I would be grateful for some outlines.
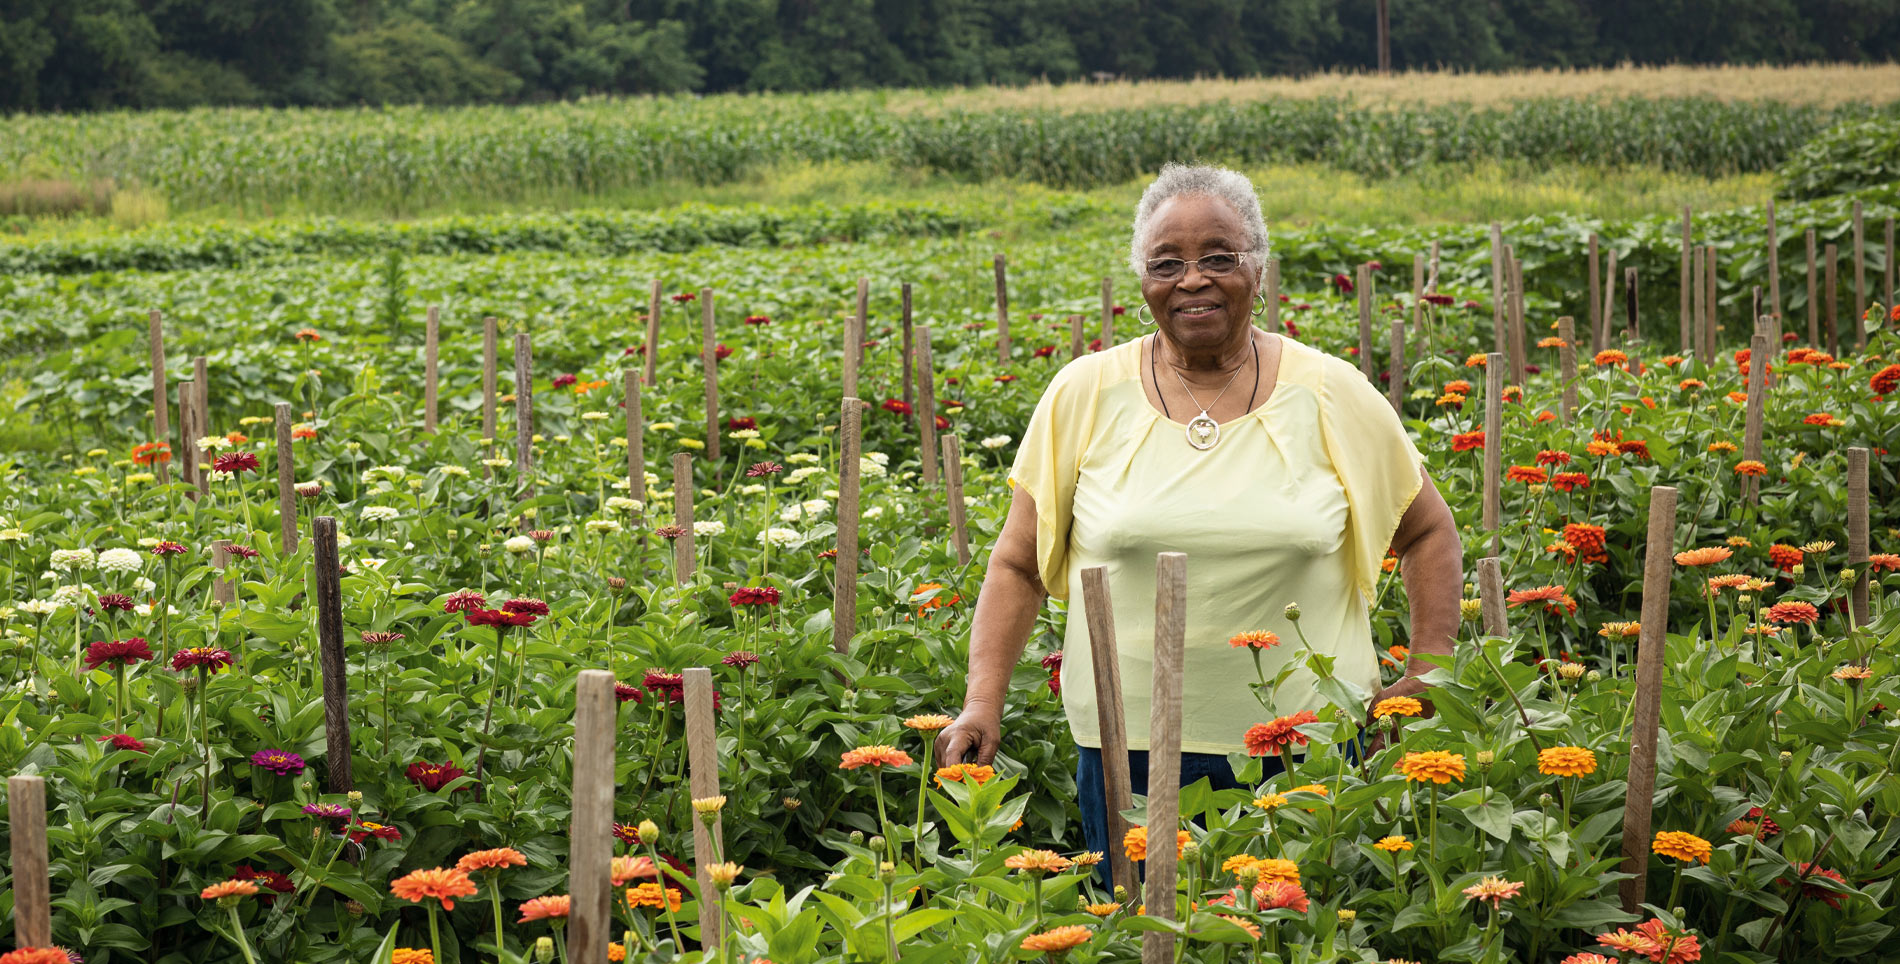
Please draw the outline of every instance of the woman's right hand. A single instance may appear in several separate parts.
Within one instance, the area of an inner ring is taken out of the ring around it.
[[[953,723],[938,734],[935,746],[935,756],[943,766],[966,762],[981,765],[990,765],[999,749],[1001,731],[1000,712],[981,706],[966,706]]]

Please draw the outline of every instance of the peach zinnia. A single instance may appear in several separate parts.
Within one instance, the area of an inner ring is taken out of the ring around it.
[[[1130,861],[1145,861],[1148,853],[1148,832],[1146,827],[1138,826],[1132,828],[1125,834],[1123,842],[1125,853]],[[1186,830],[1177,831],[1177,859],[1191,838]]]
[[[257,885],[249,880],[228,880],[205,887],[201,892],[201,900],[216,900],[228,897],[244,897],[253,896],[259,893]]]
[[[1299,883],[1282,880],[1264,880],[1254,887],[1252,894],[1259,910],[1289,909],[1302,914],[1307,913],[1310,906],[1307,893]]]
[[[1404,755],[1396,766],[1409,780],[1420,782],[1428,781],[1441,785],[1454,781],[1462,782],[1466,772],[1464,755],[1435,750],[1433,751],[1411,752]]]
[[[1496,876],[1486,876],[1476,885],[1463,889],[1463,894],[1469,899],[1479,901],[1490,900],[1495,908],[1501,904],[1502,900],[1518,897],[1524,886],[1524,882],[1512,882]]]
[[[1088,927],[1080,925],[1069,925],[1025,937],[1020,946],[1025,950],[1049,953],[1053,955],[1062,954],[1090,940],[1093,933]]]
[[[553,895],[533,898],[521,904],[518,923],[554,918],[565,919],[570,915],[571,899],[570,895]]]
[[[966,779],[980,786],[996,775],[994,768],[990,766],[966,763],[958,763],[936,769],[935,777],[939,786],[946,782],[958,782]]]
[[[613,886],[620,887],[633,880],[658,877],[653,862],[648,856],[615,856],[610,865],[610,873]]]
[[[1734,472],[1738,475],[1752,477],[1764,477],[1767,473],[1767,466],[1760,460],[1744,460],[1737,463],[1734,467]]]
[[[1768,607],[1764,614],[1767,621],[1780,625],[1813,624],[1819,620],[1820,614],[1816,607],[1806,602],[1779,602]]]
[[[1033,873],[1059,873],[1067,870],[1072,866],[1072,861],[1052,851],[1044,850],[1028,850],[1005,858],[1005,868]]]
[[[887,745],[870,745],[843,752],[840,768],[849,770],[867,766],[881,767],[888,766],[905,766],[911,764],[912,760],[907,753]]]
[[[1236,634],[1229,639],[1230,646],[1234,648],[1246,647],[1256,650],[1266,650],[1278,645],[1280,641],[1279,637],[1271,631],[1259,630],[1251,630]]]
[[[464,856],[458,860],[455,869],[466,873],[483,870],[498,870],[513,866],[527,866],[527,861],[524,855],[512,848],[500,848],[473,852]]]
[[[1726,547],[1704,547],[1676,553],[1673,560],[1679,565],[1692,567],[1716,564],[1727,560],[1732,556],[1733,550]]]
[[[902,723],[909,728],[922,731],[931,732],[946,728],[954,722],[952,717],[942,714],[926,714],[909,717]]]
[[[1247,730],[1242,741],[1252,756],[1264,756],[1276,754],[1296,744],[1305,746],[1309,739],[1295,728],[1301,725],[1318,722],[1317,715],[1308,709],[1296,713],[1280,717],[1268,723],[1254,725]]]
[[[419,903],[429,899],[438,899],[444,911],[453,911],[455,898],[475,895],[478,889],[467,873],[454,869],[432,868],[416,870],[391,882],[390,890],[393,895],[406,900]]]
[[[1580,777],[1594,772],[1597,767],[1597,761],[1593,752],[1585,748],[1565,746],[1554,746],[1540,750],[1538,764],[1540,772],[1546,775],[1565,777]]]

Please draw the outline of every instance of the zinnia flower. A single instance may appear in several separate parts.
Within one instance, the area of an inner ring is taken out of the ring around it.
[[[759,662],[760,658],[758,654],[748,651],[735,651],[722,657],[721,662],[725,665],[743,670]]]
[[[1252,889],[1252,896],[1259,910],[1289,909],[1302,914],[1307,913],[1310,906],[1307,893],[1299,883],[1278,879],[1261,881]]]
[[[1274,632],[1263,630],[1250,630],[1236,634],[1229,639],[1230,646],[1234,648],[1246,647],[1256,650],[1266,650],[1278,645],[1282,641]]]
[[[1390,716],[1400,716],[1409,717],[1420,716],[1423,712],[1423,705],[1420,700],[1410,697],[1394,697],[1381,700],[1373,708],[1372,713],[1375,719]]]
[[[97,738],[99,742],[107,743],[110,750],[129,750],[142,753],[147,752],[146,744],[128,734],[108,734]]]
[[[1790,625],[1801,624],[1812,625],[1819,620],[1820,614],[1817,608],[1810,603],[1798,602],[1778,602],[1766,608],[1764,615],[1767,621],[1780,625]]]
[[[1594,772],[1597,767],[1596,755],[1589,749],[1569,746],[1554,746],[1540,750],[1538,763],[1539,771],[1546,775],[1565,777],[1581,777]]]
[[[478,610],[486,608],[486,601],[483,594],[474,590],[464,589],[450,594],[444,602],[444,612],[453,613]]]
[[[1808,879],[1825,878],[1844,887],[1848,886],[1847,881],[1839,872],[1821,867],[1811,862],[1795,864],[1795,870],[1802,880],[1801,892],[1805,897],[1823,900],[1833,909],[1839,909],[1845,898],[1850,896],[1819,885],[1807,883]],[[1778,878],[1776,884],[1789,887],[1790,881]]]
[[[938,768],[934,775],[939,787],[945,782],[958,782],[967,779],[980,786],[996,775],[992,766],[967,763],[958,763]]]
[[[87,671],[97,670],[103,666],[128,667],[141,661],[153,659],[154,655],[145,639],[140,637],[132,637],[124,640],[112,641],[95,641],[89,645],[84,657]]]
[[[609,868],[613,885],[619,887],[633,880],[658,877],[651,857],[625,855],[614,857]],[[637,838],[637,828],[632,831]]]
[[[505,847],[472,852],[459,859],[454,869],[467,873],[483,870],[498,870],[514,866],[527,866],[526,856],[514,849]]]
[[[318,803],[304,805],[301,809],[306,814],[325,819],[346,819],[350,817],[353,811],[350,807],[334,804]]]
[[[1596,366],[1623,365],[1629,361],[1626,352],[1614,349],[1606,349],[1597,353],[1593,358],[1593,362]]]
[[[438,764],[419,761],[408,766],[404,774],[406,778],[429,791],[438,791],[451,782],[465,775],[465,771],[449,762]]]
[[[1555,615],[1563,615],[1565,611],[1573,615],[1576,610],[1576,602],[1559,586],[1545,586],[1526,590],[1512,590],[1507,596],[1507,603],[1512,609],[1527,603],[1544,602],[1549,612]]]
[[[1523,466],[1515,465],[1506,470],[1504,478],[1508,481],[1519,482],[1527,484],[1541,484],[1547,482],[1550,474],[1545,469],[1533,466]]]
[[[1504,899],[1511,899],[1519,896],[1524,886],[1524,882],[1511,882],[1497,876],[1486,876],[1476,885],[1463,889],[1462,893],[1469,899],[1479,901],[1490,900],[1496,909]]]
[[[1390,853],[1395,853],[1414,850],[1414,846],[1405,836],[1399,835],[1384,836],[1374,844],[1375,849]]]
[[[1044,850],[1028,850],[1006,857],[1005,868],[1034,873],[1058,873],[1068,870],[1073,862],[1052,851]]]
[[[1686,862],[1709,863],[1712,852],[1712,846],[1709,841],[1690,833],[1674,831],[1664,831],[1656,834],[1652,843],[1652,852]]]
[[[852,770],[865,766],[883,767],[888,766],[907,766],[913,762],[907,753],[887,745],[870,745],[843,752],[840,769]]]
[[[254,882],[247,880],[238,880],[232,879],[207,886],[201,890],[201,899],[208,900],[253,896],[259,894],[259,889]]]
[[[570,915],[571,895],[539,896],[522,903],[517,923],[526,923],[532,921],[555,918],[564,919]]]
[[[1660,964],[1688,964],[1702,958],[1698,939],[1692,935],[1669,931],[1660,920],[1653,918],[1637,927],[1637,932],[1651,940],[1652,949],[1643,953],[1653,962]]]
[[[627,903],[630,908],[649,907],[677,912],[681,906],[681,892],[675,888],[662,888],[660,884],[649,882],[628,889],[625,894]]]
[[[1441,785],[1454,781],[1462,782],[1466,771],[1464,755],[1435,750],[1406,753],[1397,764],[1398,769],[1411,781],[1423,782],[1428,781]]]
[[[181,671],[192,668],[203,668],[214,674],[234,664],[234,657],[229,651],[211,647],[191,647],[175,652],[171,664],[172,670]]]
[[[742,587],[734,591],[729,597],[729,603],[734,606],[777,606],[781,600],[781,592],[776,588],[769,586],[765,587]]]
[[[302,774],[307,766],[300,755],[282,749],[265,749],[254,753],[250,759],[252,765],[271,773],[283,776],[294,776]]]
[[[1053,955],[1059,955],[1085,943],[1091,939],[1093,933],[1088,927],[1080,925],[1068,925],[1025,937],[1020,945],[1023,950],[1043,952]]]
[[[1747,477],[1764,477],[1767,473],[1766,464],[1758,460],[1744,460],[1737,463],[1734,467],[1735,474]]]
[[[455,898],[475,895],[479,890],[466,872],[453,869],[433,868],[416,870],[391,882],[390,891],[394,896],[417,903],[430,899],[440,900],[443,911],[453,911]]]
[[[259,467],[259,461],[256,455],[250,452],[232,452],[217,454],[213,460],[212,469],[217,472],[228,474],[234,474],[246,471],[256,471]]]
[[[504,602],[501,607],[502,611],[509,613],[542,616],[548,615],[550,611],[548,605],[542,600],[530,597],[515,597]]]
[[[1718,546],[1699,548],[1675,553],[1674,560],[1678,565],[1693,567],[1716,564],[1728,560],[1732,555],[1732,549]]]
[[[1459,452],[1476,449],[1483,449],[1485,444],[1484,432],[1480,430],[1454,434],[1452,442],[1452,452]]]
[[[1136,826],[1127,831],[1123,841],[1124,851],[1130,861],[1145,861],[1148,854],[1148,834],[1146,826]],[[1186,830],[1177,831],[1177,859],[1191,838]]]
[[[1280,717],[1268,723],[1254,725],[1246,731],[1243,741],[1250,755],[1257,756],[1274,755],[1295,744],[1304,745],[1308,743],[1306,735],[1297,731],[1296,726],[1319,721],[1312,711],[1304,710],[1297,713]]]
[[[903,722],[904,726],[921,731],[932,732],[946,728],[954,722],[952,717],[942,714],[924,714],[906,718]]]
[[[1782,544],[1772,544],[1769,549],[1769,561],[1780,570],[1786,572],[1792,571],[1794,566],[1803,564],[1804,554],[1800,549]]]

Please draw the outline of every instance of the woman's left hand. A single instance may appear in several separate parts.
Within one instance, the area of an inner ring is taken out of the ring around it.
[[[1411,697],[1419,699],[1423,707],[1422,719],[1434,716],[1435,709],[1431,700],[1423,695],[1431,688],[1418,677],[1408,675],[1378,692],[1372,700],[1371,707],[1375,707],[1384,699],[1399,697]],[[1365,728],[1373,734],[1367,743],[1367,754],[1375,754],[1386,746],[1386,730],[1372,717],[1372,708],[1368,708]]]

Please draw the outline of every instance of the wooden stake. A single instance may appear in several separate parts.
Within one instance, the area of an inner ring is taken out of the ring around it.
[[[1586,300],[1588,304],[1588,320],[1591,343],[1590,351],[1593,355],[1603,347],[1601,340],[1603,305],[1601,291],[1601,280],[1599,250],[1599,236],[1593,232],[1588,237],[1588,259],[1586,291]]]
[[[236,580],[224,578],[223,574],[229,567],[231,554],[229,549],[233,542],[227,539],[218,539],[213,542],[212,560],[214,568],[220,573],[212,581],[212,596],[215,603],[225,607],[234,606],[236,599]]]
[[[1638,296],[1639,276],[1636,268],[1632,267],[1625,270],[1626,326],[1626,337],[1632,341],[1639,341],[1641,337],[1638,318]]]
[[[1695,251],[1695,217],[1686,202],[1682,207],[1682,282],[1678,286],[1682,291],[1682,354],[1689,354],[1689,332],[1692,328],[1689,324],[1689,301],[1695,288],[1694,272],[1688,262]],[[1769,223],[1775,221],[1775,215],[1769,215]]]
[[[710,670],[703,666],[684,669],[684,708],[691,798],[697,800],[720,796],[719,757],[716,740],[713,681]],[[721,908],[708,871],[723,855],[722,817],[716,813],[709,824],[695,813],[693,823],[694,860],[700,896],[699,907],[700,941],[703,948],[721,947],[722,933]]]
[[[654,384],[656,376],[657,357],[659,346],[659,326],[662,301],[662,283],[658,278],[650,282],[649,310],[647,319],[644,349],[644,383],[650,387]]]
[[[902,317],[902,373],[902,400],[913,410],[905,416],[907,420],[915,422],[915,395],[914,372],[909,360],[913,357],[914,347],[912,287],[907,281],[901,285]]]
[[[1108,856],[1112,888],[1120,885],[1133,893],[1138,884],[1124,850],[1118,845],[1132,827],[1122,812],[1133,808],[1130,768],[1114,618],[1106,567],[1098,566],[1083,569],[1082,584],[1096,696],[1110,846]]]
[[[868,278],[860,277],[858,281],[855,321],[855,326],[857,333],[857,363],[860,370],[865,366],[866,343],[869,339],[868,334]]]
[[[606,960],[613,932],[611,867],[614,845],[612,834],[618,704],[614,695],[614,674],[602,669],[586,669],[579,672],[575,686],[574,736],[569,866],[571,906],[566,924],[568,952],[573,960]],[[691,679],[688,675],[688,705],[691,709]]]
[[[1179,790],[1181,755],[1182,682],[1187,611],[1186,591],[1187,559],[1184,553],[1166,552],[1157,555],[1157,572],[1148,781],[1148,832],[1150,843],[1146,862],[1145,901],[1149,917],[1175,921],[1178,859],[1174,844],[1180,821]],[[1142,964],[1172,964],[1175,935],[1161,931],[1145,931],[1142,944]]]
[[[353,790],[347,663],[343,640],[340,582],[340,563],[337,550],[337,522],[333,516],[318,516],[314,522],[315,600],[325,716],[327,788],[330,793],[343,794]]]
[[[1691,351],[1702,358],[1704,364],[1708,365],[1706,327],[1707,312],[1706,297],[1706,262],[1703,249],[1698,247],[1692,250],[1692,262],[1691,279],[1687,291],[1691,301],[1690,317],[1694,320],[1692,331],[1685,333],[1685,352]]]
[[[999,253],[995,255],[994,262],[996,293],[996,311],[999,360],[1001,364],[1007,365],[1010,361],[1010,338],[1007,309],[1008,308],[1005,255]]]
[[[1827,331],[1828,353],[1838,357],[1840,353],[1840,335],[1838,317],[1838,280],[1837,269],[1839,255],[1837,245],[1828,243],[1824,248],[1823,284],[1825,289],[1825,320]]]
[[[425,343],[424,360],[425,372],[424,395],[424,431],[431,434],[437,432],[438,418],[438,397],[439,387],[438,376],[439,354],[439,306],[433,304],[428,307],[425,325]]]
[[[193,402],[196,412],[195,424],[199,433],[203,435],[210,435],[208,403],[208,359],[201,355],[193,358],[193,383],[194,387]],[[201,470],[200,475],[201,486],[208,492],[208,483],[205,477],[205,473]],[[184,441],[195,443],[196,437]],[[201,458],[201,469],[204,465]]]
[[[1870,554],[1869,481],[1870,449],[1856,446],[1848,448],[1848,565],[1857,572],[1850,595],[1852,603],[1852,621],[1855,626],[1866,626],[1871,620],[1868,563]]]
[[[194,501],[199,497],[200,473],[197,440],[204,433],[196,426],[195,393],[195,381],[186,380],[178,383],[179,445],[178,456],[181,462],[182,481],[194,488],[186,494]]]
[[[926,486],[935,485],[939,477],[935,455],[937,450],[936,403],[934,392],[934,367],[931,342],[932,332],[929,327],[919,327],[917,331],[916,354],[916,374],[919,397],[918,424],[920,435],[919,457],[921,462],[921,479]]]
[[[1412,260],[1411,323],[1413,329],[1417,330],[1422,324],[1422,314],[1425,274],[1425,261],[1421,254],[1415,253]]]
[[[841,384],[845,395],[854,397],[858,394],[861,353],[858,349],[864,339],[864,333],[858,328],[856,316],[852,315],[844,320],[841,347]]]
[[[1612,249],[1608,254],[1606,272],[1603,280],[1604,286],[1601,304],[1601,321],[1602,329],[1598,342],[1600,347],[1606,348],[1613,344],[1611,337],[1616,302],[1614,297],[1615,287],[1619,277],[1616,251]]]
[[[1101,316],[1102,320],[1101,333],[1102,344],[1105,349],[1114,347],[1117,343],[1115,339],[1113,301],[1113,287],[1111,278],[1103,277],[1101,286],[1102,304]]]
[[[639,372],[633,369],[625,369],[623,373],[624,426],[626,445],[626,466],[628,486],[628,497],[640,501],[644,507],[646,496],[644,445],[644,423]]]
[[[960,440],[957,435],[951,434],[943,436],[942,443],[948,517],[951,525],[953,546],[959,566],[967,566],[971,558],[967,528],[967,508],[964,503]]]
[[[1812,227],[1805,230],[1807,299],[1808,347],[1819,350],[1821,343],[1819,324],[1820,313],[1817,298],[1816,255],[1816,233]]]
[[[1768,270],[1769,276],[1768,293],[1769,305],[1766,313],[1773,315],[1776,319],[1776,325],[1779,330],[1783,313],[1780,283],[1779,250],[1778,232],[1776,227],[1774,202],[1771,197],[1766,206],[1766,225]],[[1777,339],[1776,346],[1781,345]]]
[[[1883,304],[1891,314],[1895,307],[1896,271],[1896,242],[1895,219],[1891,216],[1885,219],[1885,245],[1884,284],[1885,296]]]
[[[280,542],[283,554],[287,559],[296,552],[299,540],[294,471],[292,407],[288,402],[277,402],[274,408],[278,478],[278,504],[280,515]]]
[[[1511,372],[1514,383],[1520,386],[1526,385],[1528,379],[1527,334],[1525,328],[1524,286],[1521,260],[1515,258],[1514,249],[1507,247],[1510,281],[1507,291],[1507,341],[1511,354]]]
[[[675,585],[682,585],[694,575],[696,567],[693,494],[694,496],[693,457],[688,452],[675,452],[672,457],[673,475],[672,486],[674,501],[674,525],[684,531],[673,542]]]
[[[1069,317],[1071,349],[1071,361],[1078,359],[1086,352],[1083,329],[1083,314],[1071,314]]]
[[[1489,229],[1491,274],[1490,285],[1493,319],[1494,351],[1501,353],[1506,351],[1503,328],[1503,322],[1505,309],[1504,294],[1505,281],[1504,272],[1504,243],[1499,222],[1493,221]]]
[[[1763,414],[1766,390],[1766,368],[1769,348],[1767,335],[1758,330],[1751,340],[1751,354],[1748,374],[1743,459],[1758,461],[1762,459]],[[1744,476],[1742,488],[1750,505],[1757,504],[1759,497],[1759,479]]]
[[[1279,334],[1284,330],[1280,316],[1280,290],[1281,280],[1280,261],[1276,258],[1269,258],[1266,270],[1266,315],[1265,330],[1270,333]]]
[[[1562,395],[1559,413],[1562,424],[1568,425],[1575,416],[1578,405],[1578,375],[1574,321],[1569,315],[1558,318],[1558,335],[1563,343],[1559,349],[1560,370],[1562,381]]]
[[[1651,493],[1635,686],[1634,724],[1630,742],[1630,758],[1622,840],[1622,872],[1632,875],[1618,884],[1624,910],[1634,913],[1644,900],[1650,852],[1656,753],[1673,553],[1673,532],[1676,519],[1677,491],[1674,487],[1654,486]]]
[[[1356,270],[1359,329],[1358,362],[1361,373],[1370,381],[1375,379],[1372,363],[1372,274],[1368,263],[1361,263]]]
[[[1389,401],[1395,410],[1403,415],[1403,405],[1406,383],[1405,335],[1407,323],[1401,319],[1393,319],[1389,324],[1390,335],[1389,341],[1388,378],[1387,392]]]
[[[525,333],[516,333],[514,345],[514,373],[516,452],[515,464],[520,490],[520,498],[527,498],[534,488],[531,482],[533,425],[532,384],[531,376],[532,356],[530,336]]]
[[[1485,530],[1491,534],[1492,555],[1498,555],[1501,547],[1501,530],[1502,420],[1505,356],[1499,352],[1488,353],[1485,376],[1486,386],[1484,417],[1484,466],[1482,523]]]
[[[722,465],[718,397],[716,323],[713,288],[708,287],[701,290],[702,316],[702,368],[704,376],[706,431],[706,458],[715,467],[714,476],[717,481]]]
[[[488,440],[491,455],[498,428],[497,399],[499,328],[497,319],[491,316],[484,318],[482,387],[483,395],[483,438]]]
[[[859,559],[860,438],[862,405],[856,397],[845,397],[841,403],[840,438],[839,493],[836,511],[836,549],[833,612],[833,649],[840,654],[847,653],[855,633],[857,612],[856,587]],[[928,331],[920,328],[921,344],[927,355]],[[934,416],[927,415],[919,422],[934,427]]]
[[[1477,568],[1484,633],[1488,636],[1503,637],[1509,635],[1508,616],[1505,592],[1501,574],[1501,562],[1497,556],[1488,556],[1479,560]]]
[[[171,445],[169,417],[170,402],[165,367],[165,354],[162,315],[158,310],[151,310],[148,315],[152,380],[154,440]],[[161,461],[153,461],[159,485],[169,484],[169,465]]]
[[[1867,307],[1865,276],[1865,238],[1862,200],[1856,199],[1853,203],[1852,215],[1853,239],[1853,262],[1855,305],[1854,315],[1856,330],[1855,344],[1857,351],[1864,351],[1866,344],[1866,331],[1864,320]]]
[[[1706,356],[1705,365],[1712,366],[1718,349],[1717,335],[1719,328],[1718,272],[1717,248],[1712,244],[1703,246],[1704,277],[1705,289],[1703,299],[1707,316],[1705,324]]]
[[[50,918],[50,880],[44,778],[38,775],[13,775],[8,778],[8,817],[11,849],[9,867],[11,874],[14,932],[13,943],[18,947],[51,947],[53,942]]]

